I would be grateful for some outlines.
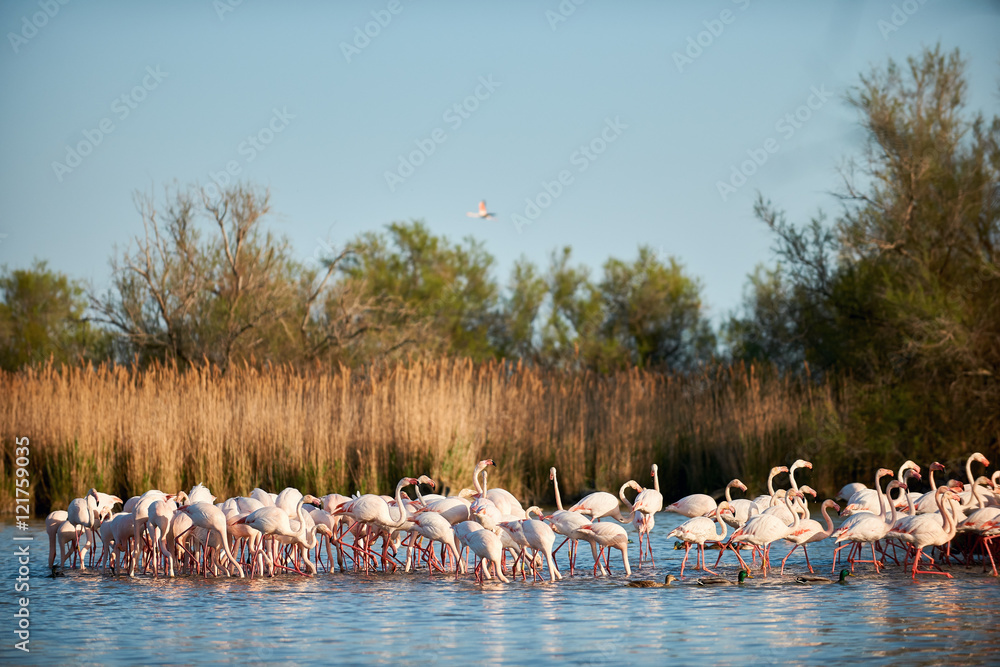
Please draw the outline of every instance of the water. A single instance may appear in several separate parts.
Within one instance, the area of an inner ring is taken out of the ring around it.
[[[686,571],[686,580],[667,589],[624,588],[620,557],[611,580],[591,578],[589,547],[580,548],[578,576],[555,583],[476,584],[472,578],[419,574],[382,575],[323,573],[313,578],[285,575],[273,579],[129,578],[74,572],[58,579],[46,578],[47,540],[41,522],[32,522],[29,654],[13,649],[17,593],[11,592],[16,571],[14,535],[26,535],[6,524],[0,532],[0,564],[6,591],[0,598],[0,664],[195,664],[226,662],[249,664],[487,663],[492,664],[731,664],[735,665],[880,663],[939,664],[997,664],[1000,645],[1000,582],[977,568],[947,567],[956,579],[929,576],[914,583],[895,566],[878,576],[863,564],[848,585],[798,586],[791,575],[749,579],[743,587],[704,588],[693,583],[700,573]],[[678,573],[682,555],[665,536],[683,517],[660,515],[652,538],[658,566],[636,569],[637,544],[630,545],[635,578],[662,579],[667,572]],[[831,546],[827,542],[810,550],[816,572],[829,573]],[[788,562],[792,573],[806,571],[800,549]],[[720,573],[736,578],[735,558],[727,554]],[[787,549],[775,545],[774,554],[782,558]],[[718,553],[708,551],[710,566]]]

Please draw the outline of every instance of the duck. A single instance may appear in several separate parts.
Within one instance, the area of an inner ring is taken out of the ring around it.
[[[800,584],[808,585],[815,584],[826,584],[835,583],[832,579],[816,575],[808,574],[795,577],[795,581]],[[839,578],[836,583],[843,584],[847,584],[847,577],[852,575],[849,569],[842,569],[839,574]]]
[[[625,586],[636,588],[661,588],[670,586],[674,582],[679,580],[672,574],[667,574],[663,583],[650,580],[641,580],[628,582]]]
[[[729,585],[733,585],[735,583],[723,577],[707,577],[698,579],[698,584],[702,586]],[[736,584],[742,585],[747,578],[753,578],[747,570],[740,570]]]

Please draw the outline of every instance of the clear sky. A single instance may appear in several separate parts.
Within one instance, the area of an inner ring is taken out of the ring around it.
[[[1000,5],[995,2],[774,2],[718,0],[698,3],[580,0],[434,2],[430,0],[266,3],[260,0],[87,2],[5,0],[0,6],[2,95],[0,114],[0,263],[23,267],[36,257],[73,276],[106,285],[109,255],[141,230],[131,193],[172,183],[208,183],[228,167],[273,192],[272,230],[287,235],[302,259],[394,220],[420,219],[453,241],[471,233],[496,257],[502,282],[520,254],[544,265],[551,250],[569,244],[577,260],[598,269],[609,256],[633,257],[640,243],[678,257],[702,283],[714,319],[738,305],[747,274],[757,263],[773,261],[767,230],[751,216],[757,190],[801,221],[821,208],[836,215],[837,166],[861,146],[856,114],[842,100],[861,72],[940,42],[947,51],[959,46],[969,62],[970,107],[997,114],[1000,65]],[[754,154],[761,163],[745,183],[723,198],[717,185]],[[489,222],[465,217],[483,197],[499,217]],[[548,206],[529,225],[515,224],[530,213],[526,198]]]

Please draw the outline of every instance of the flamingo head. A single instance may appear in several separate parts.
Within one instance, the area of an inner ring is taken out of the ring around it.
[[[655,477],[657,473],[658,469],[658,465],[656,464],[652,464],[651,469],[651,474],[650,472],[651,477]]]
[[[886,468],[880,468],[877,473],[877,477],[880,478],[886,476],[892,475],[895,473],[891,470]]]
[[[811,462],[801,459],[797,459],[791,467],[796,469],[801,468],[805,468],[812,469],[813,465]]]
[[[418,482],[424,484],[428,486],[432,489],[436,489],[436,485],[435,481],[426,475],[422,475],[418,478]]]
[[[886,491],[896,488],[907,489],[907,485],[905,483],[898,480],[892,480],[887,487]]]
[[[938,462],[933,462],[935,463],[930,464],[929,469],[932,471],[944,471],[946,467],[942,464]]]
[[[817,492],[811,487],[807,485],[802,485],[799,490],[802,493],[798,494],[804,498],[804,494],[808,493],[815,499],[817,496]]]
[[[945,486],[949,488],[955,489],[960,492],[964,489],[964,484],[959,480],[952,479],[954,480],[949,480]]]
[[[788,473],[790,469],[786,466],[777,466],[772,469],[771,474],[776,475],[783,472]]]
[[[823,502],[823,507],[830,508],[834,509],[836,512],[840,512],[841,508],[835,501],[831,500],[827,500]]]
[[[745,484],[740,481],[741,480],[736,479],[735,481],[734,479],[733,486],[734,486],[742,491],[746,492],[747,488]]]
[[[332,538],[333,534],[331,530],[327,525],[323,524],[316,524],[317,533],[318,532],[322,534],[329,538]]]
[[[556,468],[551,466],[550,471],[550,481],[555,480],[556,476]]]
[[[309,504],[314,506],[318,508],[322,506],[322,501],[318,498],[310,494],[306,494],[302,499],[304,504]]]
[[[988,459],[982,454],[977,452],[972,455],[971,459],[981,463],[985,466],[989,466],[990,464]]]

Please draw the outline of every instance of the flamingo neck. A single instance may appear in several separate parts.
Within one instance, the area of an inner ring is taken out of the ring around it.
[[[890,500],[891,518],[888,522],[889,527],[890,526],[894,525],[897,519],[897,513],[896,504]],[[900,488],[900,492],[902,493],[904,489]],[[884,510],[883,515],[884,517]]]
[[[659,494],[660,488],[658,480],[658,467],[654,465],[653,472],[654,484],[654,488]]]
[[[829,536],[834,532],[834,527],[832,518],[829,516],[828,511],[830,506],[824,502],[821,512],[827,526],[826,534]]]
[[[553,478],[555,497],[557,509],[562,512],[563,506],[561,500],[558,482],[557,476],[555,471],[553,471]]]
[[[789,470],[790,482],[792,489],[798,491],[798,485],[794,478],[794,473],[798,466],[792,465]]]
[[[725,497],[727,502],[731,504],[732,503],[731,492],[731,488],[735,485],[731,482],[726,486],[725,491]]]
[[[929,472],[929,482],[931,489],[931,493],[936,492],[937,488],[934,476],[935,468],[931,465]]]
[[[769,495],[774,496],[775,492],[773,485],[773,481],[774,477],[779,473],[772,471],[769,475],[767,483],[767,487],[769,492]]]
[[[400,513],[398,521],[390,522],[390,526],[393,528],[399,528],[405,523],[408,517],[408,513],[405,505],[402,499],[401,495],[403,487],[407,485],[408,480],[404,478],[398,482],[395,494],[395,500]]]
[[[886,514],[886,507],[885,509],[886,497],[882,490],[880,482],[881,475],[877,474],[876,477],[875,487],[879,500],[880,508],[879,515],[884,521]]]
[[[724,523],[723,518],[722,508],[718,508],[716,516],[716,519],[722,534],[716,535],[713,529],[713,540],[716,541],[721,542],[726,538],[728,531],[728,526]]]
[[[974,484],[974,479],[972,473],[971,466],[973,459],[971,455],[966,464],[966,471],[968,480],[970,484]]]
[[[484,467],[477,465],[474,471],[474,487],[477,495],[483,495],[484,493],[483,487],[479,484],[479,477],[480,473],[484,471]]]
[[[799,527],[800,519],[799,513],[795,510],[793,510],[790,504],[790,496],[793,495],[790,491],[785,497],[785,504],[787,509],[793,516],[793,522],[790,527],[793,530]]]
[[[985,506],[985,496],[981,494],[978,482],[972,485],[970,492],[970,499],[968,503],[962,506],[963,509],[969,509],[974,505],[978,505],[977,509],[983,509]]]

